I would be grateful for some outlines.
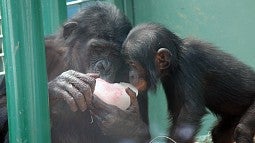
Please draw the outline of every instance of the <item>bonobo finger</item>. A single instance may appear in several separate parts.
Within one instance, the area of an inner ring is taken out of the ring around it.
[[[64,99],[63,98],[59,92],[61,89],[60,87],[56,86],[58,84],[52,81],[48,83],[48,89],[50,102],[54,102],[60,99]]]
[[[61,88],[60,88],[58,83],[56,83],[54,84],[58,86],[54,86],[54,87],[49,85],[49,91],[50,99],[50,103],[53,104],[57,103],[58,101],[65,100],[66,102],[69,106],[71,110],[71,111],[75,112],[79,109],[78,108],[72,96],[70,95],[69,94],[69,93]]]
[[[63,97],[65,101],[66,101],[69,106],[71,110],[71,111],[75,112],[79,109],[78,108],[75,102],[73,97],[69,95],[67,91],[62,90],[59,92]]]
[[[81,93],[85,93],[86,91],[85,90],[87,86],[85,85],[88,84],[84,82],[78,78],[74,76],[66,76],[65,78],[64,76],[64,81],[68,83],[73,85],[74,87],[72,88],[75,88],[81,92]]]
[[[95,78],[95,79],[100,77],[99,73],[87,73],[86,75],[90,76],[91,77]]]
[[[138,108],[139,107],[136,95],[136,93],[128,87],[128,88],[125,89],[126,93],[130,96],[130,105],[128,109],[126,110],[134,111],[138,112],[139,111]]]
[[[90,85],[84,85],[84,89],[83,94],[85,98],[87,106],[91,106],[92,102],[92,98],[93,94],[90,87],[88,86]]]
[[[88,76],[93,78],[96,79],[100,77],[101,76],[97,73],[89,73],[85,74],[88,75]],[[95,89],[96,82],[92,82],[92,84],[90,84],[91,90],[93,93]]]
[[[90,105],[92,101],[92,97],[93,95],[92,91],[91,87],[92,88],[89,84],[74,76],[65,76],[65,81],[69,82],[68,83],[72,84],[74,89],[70,91],[72,91],[76,90],[75,92],[71,92],[72,95],[75,99],[81,110],[81,111],[85,111],[89,105]],[[64,89],[64,84],[63,87]]]
[[[76,105],[77,103],[81,111],[85,111],[87,108],[86,102],[84,97],[82,93],[74,87],[73,86],[72,84],[68,84],[66,85],[67,91],[71,94],[70,97],[71,95],[74,99],[76,103]]]
[[[73,98],[81,111],[85,111],[87,109],[87,105],[85,99],[85,98],[81,92],[74,87],[71,83],[64,81],[63,82],[59,82],[59,86],[63,89],[65,89],[69,94],[69,96],[73,97]],[[70,97],[65,97],[68,98]]]
[[[69,82],[71,82],[74,86],[75,87],[82,93],[82,97],[86,98],[84,99],[86,100],[79,100],[81,101],[76,100],[82,104],[85,104],[86,106],[85,111],[88,105],[89,106],[91,104],[92,100],[93,93],[92,92],[93,89],[91,89],[92,87],[88,84],[84,82],[78,78],[74,77],[70,77],[70,80],[73,80]],[[77,96],[80,96],[80,94],[77,94]],[[76,96],[74,93],[74,97]],[[84,111],[84,107],[83,110],[81,111]]]
[[[84,82],[88,84],[89,84],[90,87],[92,92],[94,92],[96,81],[95,79],[99,77],[99,74],[93,73],[84,74],[79,72],[74,71],[70,71],[72,75],[78,78]]]

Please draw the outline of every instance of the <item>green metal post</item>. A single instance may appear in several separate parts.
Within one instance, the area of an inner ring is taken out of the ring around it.
[[[44,35],[48,35],[53,33],[56,32],[57,28],[66,20],[67,16],[66,0],[41,0],[42,2],[42,11],[43,17],[44,31]]]
[[[116,5],[118,8],[119,9],[127,16],[132,24],[134,24],[135,23],[134,18],[134,13],[133,6],[134,8],[133,3],[134,3],[133,0],[105,0],[106,2],[110,2]]]
[[[127,16],[130,20],[133,25],[134,25],[135,22],[134,19],[135,21],[134,16],[134,11],[133,7],[134,9],[133,0],[124,0],[123,2],[123,6],[125,15],[127,15]]]
[[[1,0],[1,5],[3,21],[4,49],[6,67],[7,101],[8,114],[9,134],[10,143],[49,143],[50,139],[49,105],[47,87],[46,67],[45,60],[45,55],[43,35],[42,21],[40,0]]]

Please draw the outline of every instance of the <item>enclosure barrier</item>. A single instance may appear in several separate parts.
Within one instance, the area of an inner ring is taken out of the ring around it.
[[[0,82],[5,73],[4,66],[3,57],[4,59],[3,47],[3,43],[2,45],[3,41],[2,43],[3,39],[2,30],[2,21],[1,12],[0,15]]]
[[[62,23],[66,20],[67,16],[66,0],[41,0],[42,4],[42,12],[44,28],[44,35],[48,35],[56,32],[56,31]]]
[[[32,143],[50,143],[49,105],[47,89],[47,83],[46,70],[45,57],[44,42],[41,7],[41,0],[1,0],[1,8],[3,20],[4,50],[6,69],[7,100],[8,114],[9,136],[11,143],[21,142]],[[47,5],[43,5],[44,11],[51,10]],[[54,23],[45,24],[51,27]],[[47,19],[47,22],[53,22]],[[49,29],[47,33],[51,32]],[[45,0],[44,4],[46,4],[46,0]]]

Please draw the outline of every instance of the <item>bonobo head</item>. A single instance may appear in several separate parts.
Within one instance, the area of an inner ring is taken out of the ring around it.
[[[129,21],[115,6],[108,3],[97,2],[87,7],[71,19],[66,22],[61,30],[59,39],[63,40],[65,44],[63,46],[67,47],[67,51],[65,55],[65,59],[69,62],[66,65],[66,70],[71,69],[84,73],[92,72],[95,73],[100,73],[100,77],[104,79],[109,82],[118,81],[119,79],[123,79],[123,72],[128,71],[125,65],[124,59],[120,52],[121,50],[121,46],[128,33],[132,27]]]
[[[179,47],[181,44],[181,39],[164,27],[158,24],[143,24],[137,26],[131,30],[123,44],[123,48],[126,59],[130,66],[129,79],[131,83],[137,87],[139,91],[143,91],[149,89],[149,88],[154,89],[156,88],[156,84],[159,79],[174,70],[177,65],[180,51]]]

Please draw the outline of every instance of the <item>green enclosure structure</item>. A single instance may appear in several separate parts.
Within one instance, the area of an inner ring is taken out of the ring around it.
[[[5,70],[0,68],[0,75],[6,73],[6,79],[8,99],[8,115],[10,143],[22,142],[33,143],[46,143],[50,142],[50,128],[47,89],[47,82],[43,36],[54,33],[67,17],[67,9],[65,0],[1,0],[1,23],[3,23],[3,35],[0,29],[0,41],[4,36],[4,53],[0,52],[1,59],[5,54]],[[187,37],[191,36],[203,40],[207,41],[217,46],[221,49],[231,54],[255,69],[255,49],[254,45],[255,37],[254,35],[255,31],[255,1],[253,0],[190,0],[103,0],[113,3],[123,11],[129,18],[131,22],[135,25],[145,22],[153,22],[160,23],[164,25],[181,37]],[[159,83],[157,93],[149,92],[149,116],[151,132],[153,137],[166,134],[169,121],[167,116],[165,95]],[[198,136],[207,135],[215,120],[213,116],[209,115],[204,118],[203,127]]]
[[[49,108],[49,104],[47,88],[47,82],[45,58],[44,39],[44,34],[50,34],[63,22],[66,17],[66,5],[65,1],[53,1],[51,2],[43,0],[1,0],[2,21],[3,25],[5,64],[6,73],[7,99],[8,114],[9,136],[10,143],[25,143],[23,142],[32,143],[50,143],[50,131]],[[42,10],[43,11],[44,21],[42,18]],[[52,15],[52,13],[57,13],[57,15]],[[43,23],[44,27],[45,31],[43,31]]]

